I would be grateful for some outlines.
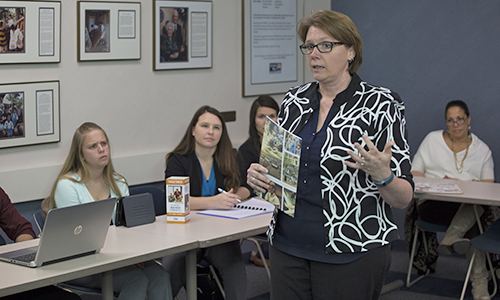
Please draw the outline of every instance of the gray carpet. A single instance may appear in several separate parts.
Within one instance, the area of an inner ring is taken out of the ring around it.
[[[404,286],[381,296],[380,300],[444,300],[459,299],[467,268],[466,256],[452,255],[450,256],[440,256],[438,260],[436,274],[431,274],[414,285],[409,289]],[[254,266],[249,260],[249,252],[245,252],[244,256],[247,262],[246,266],[248,282],[248,296],[249,300],[269,300],[270,296],[269,292],[270,288],[269,280],[264,268]],[[387,284],[397,280],[402,280],[405,284],[409,259],[408,253],[404,241],[398,240],[393,243],[392,254],[392,262],[390,271],[386,279]],[[465,299],[472,300],[470,283],[465,298]],[[81,296],[85,300],[97,300],[101,297],[89,296]],[[181,290],[179,297],[180,300],[186,299],[184,290]],[[417,276],[414,270],[412,279]],[[498,295],[492,299],[500,299]]]
[[[380,300],[444,300],[459,299],[461,294],[463,284],[467,269],[467,264],[465,256],[453,255],[439,257],[435,274],[431,274],[415,284],[409,289],[404,286],[398,289],[382,295]],[[406,279],[409,260],[409,256],[404,241],[398,240],[393,243],[392,254],[392,262],[390,271],[386,279],[387,284],[397,280],[402,280],[406,285]],[[269,289],[268,283],[262,282],[260,278],[255,278],[250,271],[248,275],[249,285],[249,290],[255,286],[255,290],[249,296],[249,300],[269,300],[269,292],[254,296],[252,295],[261,289],[252,282],[261,282],[263,291]],[[465,299],[472,300],[470,284],[469,285]],[[412,274],[412,279],[418,277],[415,270]],[[498,295],[492,299],[500,299]],[[247,271],[252,267],[247,266]],[[492,286],[489,290],[492,291]]]

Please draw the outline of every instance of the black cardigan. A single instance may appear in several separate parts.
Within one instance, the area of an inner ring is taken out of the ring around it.
[[[244,144],[241,145],[238,151],[238,161],[240,166],[241,186],[246,187],[251,193],[251,197],[255,195],[254,190],[246,183],[247,175],[247,170],[252,163],[259,163],[259,156],[260,148],[258,152],[248,139]]]
[[[182,155],[174,153],[169,160],[165,170],[165,178],[172,176],[190,176],[190,195],[196,197],[201,197],[202,184],[202,180],[204,180],[204,176],[199,162],[197,157],[194,151],[190,154],[186,155]],[[225,176],[219,172],[217,164],[214,158],[214,170],[216,182],[216,187],[219,188],[226,189],[224,186],[224,182]],[[215,194],[218,194],[217,190]]]

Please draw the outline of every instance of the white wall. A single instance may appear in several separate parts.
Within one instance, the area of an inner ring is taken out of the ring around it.
[[[213,65],[212,69],[159,71],[152,71],[152,32],[153,0],[141,0],[142,20],[141,61],[77,62],[76,18],[77,0],[62,0],[61,63],[57,64],[0,65],[1,83],[11,83],[50,80],[60,80],[61,142],[57,143],[0,149],[0,185],[10,196],[13,202],[19,202],[43,198],[47,196],[67,154],[73,133],[78,126],[86,121],[96,122],[105,129],[111,141],[113,161],[118,172],[125,176],[130,185],[164,180],[164,155],[178,143],[195,110],[202,105],[208,104],[222,111],[236,110],[237,121],[228,123],[229,134],[234,144],[239,145],[247,138],[248,110],[255,97],[242,97],[242,24],[241,20],[242,0],[213,0]],[[304,15],[309,15],[311,10],[330,9],[330,0],[306,0],[304,4]],[[306,65],[305,76],[307,81],[313,80]],[[284,94],[274,95],[276,101],[281,101]]]

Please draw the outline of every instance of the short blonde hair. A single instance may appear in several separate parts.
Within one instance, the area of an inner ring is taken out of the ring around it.
[[[344,43],[348,47],[352,46],[355,52],[355,56],[353,60],[349,65],[349,73],[352,74],[358,71],[362,63],[362,52],[363,46],[361,37],[353,21],[346,15],[339,12],[327,10],[322,10],[312,13],[310,17],[305,17],[300,20],[298,30],[298,35],[302,42],[305,42],[309,28],[313,26],[322,30],[340,42]]]

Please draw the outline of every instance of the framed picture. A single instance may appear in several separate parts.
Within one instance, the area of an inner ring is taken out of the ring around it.
[[[267,94],[285,93],[289,88],[303,83],[303,56],[299,50],[300,41],[297,36],[297,24],[302,17],[303,5],[303,0],[280,1],[280,5],[270,5],[265,1],[243,0],[243,84],[243,96],[253,96]]]
[[[78,22],[78,61],[117,60],[137,60],[141,58],[141,32],[140,28],[141,20],[141,3],[137,2],[92,2],[78,1],[77,24]]]
[[[212,2],[206,1],[171,1],[155,0],[154,5],[153,29],[154,39],[154,55],[153,70],[159,70],[202,68],[212,68]]]
[[[61,19],[61,1],[50,1],[46,2],[38,1],[0,1],[0,64],[41,63],[60,63],[60,41]]]
[[[47,81],[45,82],[15,83],[7,84],[0,84],[0,148],[13,147],[45,143],[60,142],[60,136],[59,95],[59,81]]]

